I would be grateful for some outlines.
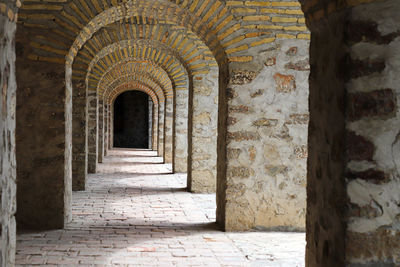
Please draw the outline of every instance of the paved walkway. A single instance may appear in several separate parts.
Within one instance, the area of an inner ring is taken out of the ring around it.
[[[161,163],[161,159],[152,151],[131,151],[113,150],[99,167],[99,173],[88,177],[87,192],[73,192],[73,219],[64,230],[20,234],[17,238],[17,266],[192,266],[278,266],[289,267],[304,266],[305,235],[301,233],[270,233],[258,232],[236,233],[225,233],[218,230],[215,224],[215,194],[192,194],[185,191],[186,177],[182,174],[170,174],[171,166]]]

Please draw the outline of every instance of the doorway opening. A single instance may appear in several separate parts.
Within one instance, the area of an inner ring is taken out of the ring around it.
[[[119,95],[114,102],[114,132],[113,139],[114,147],[125,148],[149,148],[149,103],[148,96],[146,93],[138,91],[128,91]]]

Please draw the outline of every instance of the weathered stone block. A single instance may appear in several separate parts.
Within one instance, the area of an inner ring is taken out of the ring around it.
[[[242,167],[228,167],[227,174],[228,177],[248,178],[249,177],[253,174],[254,174],[254,171],[247,167],[240,166]]]
[[[233,84],[238,85],[242,85],[248,83],[249,83],[257,76],[257,72],[244,70],[236,70],[235,72],[234,70],[230,79],[230,83]]]
[[[367,170],[358,172],[356,171],[348,171],[345,176],[349,179],[359,179],[370,182],[375,184],[379,184],[383,183],[388,182],[389,178],[387,174],[380,170],[370,169]]]
[[[286,75],[278,73],[277,72],[274,76],[274,78],[276,85],[276,91],[284,93],[289,93],[295,90],[296,88],[295,77],[292,75]]]
[[[255,121],[253,121],[253,125],[258,127],[262,126],[267,127],[273,127],[277,125],[278,124],[278,120],[276,119],[270,119],[263,118],[259,119]]]
[[[257,90],[249,95],[251,96],[249,97],[253,98],[263,95],[263,90],[261,89],[259,89]]]
[[[228,135],[228,139],[232,139],[230,140],[241,142],[239,141],[254,140],[258,140],[260,139],[260,135],[256,132],[246,131],[240,131],[238,132],[228,132],[227,137]]]
[[[293,56],[297,54],[298,50],[298,47],[292,47],[288,49],[285,54],[289,56]]]
[[[248,106],[242,105],[238,105],[236,106],[230,106],[229,108],[229,112],[232,113],[246,113],[244,114],[252,113],[252,108]]]
[[[371,92],[365,93],[357,93],[349,94],[347,104],[347,113],[350,120],[358,120],[364,117],[381,116],[387,117],[391,117],[395,116],[396,106],[396,97],[391,89],[386,89],[382,90],[376,90]]]
[[[365,137],[355,134],[357,133],[351,132],[347,132],[346,139],[347,140],[346,145],[346,151],[348,159],[349,160],[359,160],[357,161],[363,160],[372,161],[375,151],[375,147],[373,143],[365,138]]]
[[[309,118],[309,114],[291,114],[290,113],[289,118],[285,123],[288,125],[293,124],[308,124]]]
[[[266,66],[272,66],[276,65],[276,57],[269,57],[271,58],[267,58],[264,64]]]
[[[309,71],[310,69],[310,67],[308,59],[304,59],[296,62],[292,62],[285,64],[285,69],[288,69],[300,71]]]
[[[228,148],[227,151],[227,158],[230,159],[237,159],[239,156],[241,152],[241,150],[240,149]]]

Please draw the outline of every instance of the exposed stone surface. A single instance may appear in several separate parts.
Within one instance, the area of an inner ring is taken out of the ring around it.
[[[175,109],[176,107],[175,116],[175,134],[174,151],[175,149],[174,171],[179,173],[183,173],[187,172],[187,168],[188,164],[187,160],[188,152],[188,116],[189,110],[188,111],[189,100],[189,96],[188,91],[187,87],[186,90],[181,90],[177,91],[175,101]]]
[[[88,139],[87,144],[88,157],[87,164],[88,164],[87,169],[87,173],[96,173],[96,170],[98,162],[98,119],[97,110],[98,112],[97,104],[98,100],[97,99],[97,93],[94,91],[87,91],[87,104],[86,108],[87,112],[86,120],[88,132],[87,139]]]
[[[175,132],[174,113],[175,107],[173,98],[166,98],[166,107],[165,118],[164,149],[164,156],[165,162],[169,163],[173,163],[174,157],[174,140],[175,142],[174,133]]]
[[[216,69],[212,69],[209,73],[196,76],[193,82],[193,88],[194,92],[190,99],[189,105],[193,105],[189,115],[191,122],[192,129],[189,133],[189,151],[188,180],[188,187],[191,192],[201,193],[208,192],[215,192],[216,188],[217,144],[218,108],[218,89],[217,91],[218,78]]]
[[[290,92],[295,90],[296,88],[296,84],[295,77],[292,75],[285,75],[280,73],[276,73],[274,76],[274,78],[276,85],[276,90],[279,92],[286,93],[290,93]]]
[[[71,95],[66,90],[63,80],[65,76],[65,66],[60,64],[41,62],[25,61],[23,57],[30,53],[31,48],[23,47],[23,43],[30,43],[30,39],[38,32],[32,29],[21,28],[17,30],[16,39],[17,54],[16,73],[18,88],[17,95],[16,120],[16,148],[17,170],[17,223],[19,228],[46,229],[53,229],[62,228],[65,221],[68,221],[70,212],[70,201],[72,189],[70,171],[70,165],[69,152],[71,148],[69,141],[71,137],[66,131],[71,125],[65,112],[66,104],[66,98]]]
[[[346,194],[344,178],[344,147],[345,127],[344,104],[344,78],[342,72],[347,71],[339,67],[346,56],[346,47],[344,43],[343,31],[345,27],[345,23],[348,13],[344,12],[329,17],[325,27],[321,26],[320,30],[312,32],[313,37],[310,46],[310,82],[309,87],[310,114],[308,146],[307,183],[307,216],[306,227],[307,231],[306,266],[345,266],[345,232],[344,209],[346,201]]]
[[[16,165],[15,142],[15,117],[16,95],[17,87],[15,73],[15,49],[14,44],[15,40],[16,24],[14,21],[10,21],[4,14],[0,13],[0,86],[1,90],[0,113],[0,207],[0,222],[1,226],[0,239],[0,251],[1,249],[0,262],[0,266],[13,266],[15,262],[16,238],[16,223],[15,219],[16,207]],[[10,11],[17,10],[14,5]]]
[[[87,138],[86,109],[86,87],[84,81],[74,82],[73,88],[73,108],[72,141],[73,145],[72,158],[72,188],[74,191],[79,190],[85,190],[86,177],[87,171]]]
[[[263,68],[256,74],[247,74],[246,79],[242,77],[246,72],[233,70],[233,73],[240,73],[242,76],[237,75],[232,77],[230,86],[238,95],[234,98],[229,99],[228,106],[229,115],[227,137],[228,146],[227,153],[227,186],[225,220],[225,230],[245,230],[257,227],[268,229],[300,230],[305,228],[306,171],[308,107],[308,88],[307,84],[308,72],[293,69],[285,70],[285,65],[293,61],[302,60],[308,56],[308,41],[302,41],[280,40],[272,46],[266,45],[260,52],[259,59],[263,63],[263,56],[277,59],[274,65],[263,64]],[[295,46],[298,51],[289,57],[285,52]]]

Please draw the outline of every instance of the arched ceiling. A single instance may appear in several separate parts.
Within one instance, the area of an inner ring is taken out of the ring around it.
[[[210,67],[215,66],[226,68],[229,61],[247,62],[253,59],[245,54],[248,49],[271,42],[278,38],[300,38],[307,33],[299,3],[295,1],[272,2],[268,1],[172,0],[56,0],[41,2],[34,0],[25,0],[21,8],[19,24],[36,29],[30,44],[33,52],[27,57],[32,60],[41,60],[66,64],[68,77],[71,72],[73,80],[85,80],[89,90],[97,88],[100,93],[117,80],[132,81],[133,77],[139,80],[141,75],[148,83],[154,84],[154,90],[162,90],[166,97],[171,97],[173,89],[187,88],[188,76],[207,73]],[[136,68],[120,67],[110,71],[111,66],[128,64],[127,57],[154,68]]]
[[[238,58],[249,48],[271,41],[275,38],[307,38],[308,32],[305,26],[305,20],[298,1],[237,1],[229,0],[225,1],[211,0],[137,0],[133,1],[119,0],[58,0],[42,2],[35,0],[25,0],[19,13],[19,22],[28,27],[42,29],[45,34],[38,34],[33,41],[36,50],[30,55],[30,59],[65,63],[65,56],[75,40],[69,60],[89,38],[102,27],[120,21],[126,25],[132,24],[143,25],[168,24],[184,27],[192,32],[208,46],[219,62],[227,56],[233,60],[246,60],[244,55],[242,59]]]
[[[143,84],[138,81],[134,81],[130,82],[121,84],[114,88],[107,91],[107,95],[105,95],[105,103],[110,105],[116,98],[119,95],[124,92],[134,90],[141,91],[146,93],[150,96],[152,100],[155,105],[158,105],[158,98],[154,91],[150,88]]]
[[[100,95],[103,95],[103,92],[108,89],[111,89],[121,84],[133,81],[139,81],[143,83],[145,85],[151,88],[155,91],[157,95],[163,96],[163,98],[159,100],[161,101],[159,102],[163,102],[166,97],[164,94],[163,89],[157,82],[153,80],[151,76],[144,72],[142,73],[129,73],[127,74],[123,73],[116,78],[110,81],[107,81],[101,84],[99,84],[99,89]]]
[[[187,87],[187,73],[185,67],[181,64],[180,60],[171,55],[166,47],[159,46],[157,50],[151,43],[146,43],[148,46],[144,46],[141,41],[125,40],[108,46],[102,49],[90,63],[88,69],[86,80],[89,88],[96,88],[100,76],[108,70],[110,65],[115,64],[121,64],[133,61],[151,64],[159,67],[160,71],[167,74],[173,87],[177,89]],[[82,73],[76,72],[74,73],[79,77],[73,76],[74,79],[82,79],[83,71]]]
[[[159,87],[163,89],[163,93],[167,96],[171,93],[172,95],[172,85],[166,72],[159,67],[155,65],[150,64],[146,62],[121,62],[111,66],[99,79],[97,91],[101,94],[104,89],[108,84],[123,75],[143,73],[150,77]]]

